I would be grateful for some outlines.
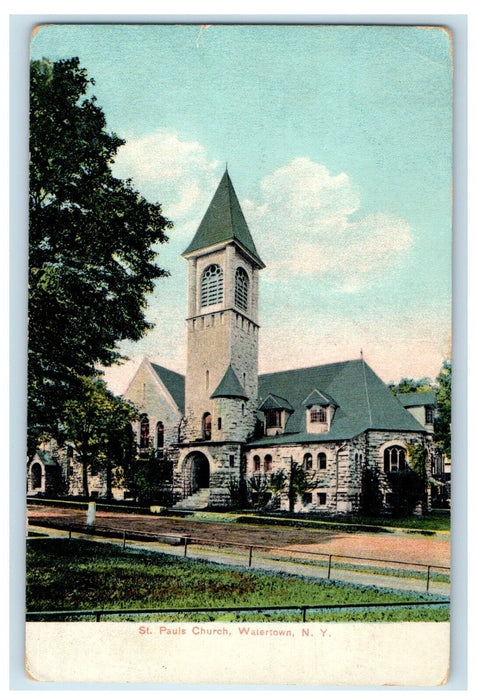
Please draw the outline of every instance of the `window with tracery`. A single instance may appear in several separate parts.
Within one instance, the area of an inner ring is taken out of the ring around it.
[[[385,449],[384,454],[384,471],[391,472],[401,471],[406,469],[406,455],[405,450],[402,446],[394,445]]]
[[[206,268],[202,276],[201,285],[201,305],[202,307],[214,305],[221,302],[223,298],[223,272],[219,265],[213,264]]]
[[[308,470],[312,469],[313,463],[313,459],[311,454],[309,453],[308,453],[304,455],[304,459],[303,463],[306,470]]]
[[[248,275],[243,268],[239,267],[236,271],[235,278],[235,305],[243,310],[247,310],[248,304],[248,294],[249,280]]]

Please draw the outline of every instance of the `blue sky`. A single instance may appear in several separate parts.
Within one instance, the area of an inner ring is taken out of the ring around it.
[[[147,354],[170,368],[185,371],[186,262],[179,257],[192,237],[218,184],[226,163],[259,252],[267,267],[261,274],[261,371],[270,371],[358,357],[362,348],[365,358],[386,382],[406,376],[435,376],[450,349],[451,307],[452,66],[450,36],[442,29],[390,26],[211,26],[103,25],[48,25],[37,30],[31,42],[32,57],[58,59],[77,55],[96,82],[94,92],[106,115],[108,128],[127,140],[114,165],[118,177],[130,177],[145,197],[162,203],[165,214],[175,223],[168,245],[160,246],[158,262],[171,271],[171,277],[160,281],[149,302],[148,316],[157,326],[142,342],[121,346],[130,358]]]

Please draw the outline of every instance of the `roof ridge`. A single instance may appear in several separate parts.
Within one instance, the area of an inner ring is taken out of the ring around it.
[[[339,361],[303,367],[280,370],[273,372],[259,373],[258,377],[263,377],[287,373],[306,371],[318,369],[322,369],[326,367],[330,367],[360,362],[361,361],[360,357],[355,359]],[[364,362],[366,366],[368,366],[366,362]]]

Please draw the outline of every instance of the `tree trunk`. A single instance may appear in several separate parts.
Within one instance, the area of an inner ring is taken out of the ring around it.
[[[86,461],[82,461],[82,474],[83,490],[83,494],[86,499],[89,499],[89,495],[88,474],[88,465]]]

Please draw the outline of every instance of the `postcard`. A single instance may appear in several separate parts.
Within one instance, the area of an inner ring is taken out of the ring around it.
[[[33,682],[251,686],[436,687],[446,684],[450,670],[450,569],[452,321],[452,32],[442,25],[68,23],[37,25],[31,35],[30,108],[26,675]]]

